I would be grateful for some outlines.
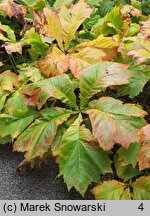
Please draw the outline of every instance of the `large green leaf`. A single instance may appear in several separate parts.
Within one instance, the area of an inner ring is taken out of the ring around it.
[[[119,182],[115,180],[111,180],[113,181],[106,181],[103,183],[96,186],[92,191],[94,195],[97,200],[129,200],[130,198],[130,192],[128,187],[127,189],[127,185],[123,183]]]
[[[100,145],[104,150],[108,150],[112,148],[115,143],[120,143],[123,147],[128,148],[129,144],[133,142],[138,142],[139,140],[139,132],[138,127],[139,129],[142,127],[142,123],[141,121],[142,119],[147,113],[133,104],[124,104],[120,101],[113,98],[107,97],[103,97],[98,100],[91,101],[89,104],[89,108],[86,112],[89,116],[92,124],[92,128],[94,137],[98,141]],[[143,127],[146,124],[143,119]],[[137,123],[140,121],[140,128],[139,127]]]
[[[101,63],[93,65],[84,69],[80,71],[78,80],[79,78],[80,98],[81,100],[80,105],[82,110],[86,106],[89,99],[91,97],[95,94],[101,91],[105,90],[106,87],[116,85],[120,85],[125,84],[129,82],[128,79],[129,78],[132,76],[132,72],[127,70],[128,66],[129,65],[112,62],[104,62],[106,63]]]
[[[83,196],[88,186],[91,182],[98,182],[100,179],[100,174],[103,173],[109,172],[111,170],[110,165],[110,161],[106,153],[96,145],[94,144],[92,135],[90,131],[86,128],[84,126],[80,126],[82,119],[80,115],[75,121],[69,128],[65,133],[63,136],[60,148],[60,154],[59,163],[60,171],[60,175],[63,175],[65,181],[69,190],[73,187],[75,187]]]
[[[73,112],[69,110],[61,108],[47,108],[41,112],[42,117],[38,119],[34,120],[36,121],[22,133],[14,144],[14,150],[17,151],[26,152],[25,156],[27,160],[31,160],[36,157],[42,157],[45,153],[49,151],[55,136],[57,132],[58,126],[68,119],[71,114],[73,114]]]
[[[76,98],[73,92],[73,87],[70,79],[68,75],[64,74],[59,76],[58,76],[47,79],[31,84],[25,86],[23,92],[31,96],[29,102],[29,106],[30,104],[34,105],[38,105],[39,110],[43,105],[44,105],[48,98],[53,97],[57,99],[59,99],[65,104],[66,104],[75,109],[77,109]],[[36,102],[35,104],[33,103]]]
[[[135,181],[132,185],[133,189],[134,197],[135,200],[150,200],[150,176],[143,176],[141,177]]]

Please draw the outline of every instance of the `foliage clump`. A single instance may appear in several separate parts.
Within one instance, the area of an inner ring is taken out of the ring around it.
[[[148,7],[144,10],[145,4],[138,1],[110,1],[110,8],[105,7],[107,2],[98,0],[94,1],[78,0],[80,1],[64,0],[49,1],[41,0],[31,1],[27,0],[17,1],[10,0],[6,1],[0,0],[0,38],[2,57],[0,64],[1,69],[0,78],[0,143],[5,144],[12,141],[13,151],[24,152],[25,162],[29,162],[33,167],[37,160],[44,160],[50,156],[55,157],[59,167],[59,176],[63,176],[69,190],[73,187],[84,196],[89,185],[93,182],[99,183],[92,191],[97,199],[150,199],[150,126],[149,117],[150,107],[147,103],[150,93],[149,83],[150,77],[150,22],[148,14]],[[114,172],[118,180],[106,181],[102,182],[101,177],[107,173]],[[140,98],[145,93],[144,100]]]

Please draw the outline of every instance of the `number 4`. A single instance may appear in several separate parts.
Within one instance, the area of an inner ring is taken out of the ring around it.
[[[143,203],[141,203],[138,208],[139,210],[143,211],[144,209]]]

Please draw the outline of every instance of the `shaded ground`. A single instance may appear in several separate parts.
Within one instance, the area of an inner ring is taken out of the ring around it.
[[[37,168],[33,171],[27,176],[23,176],[19,175],[16,169],[20,162],[21,162],[23,158],[22,154],[14,153],[12,151],[11,145],[0,145],[0,199],[33,199],[31,200],[42,199],[57,200],[62,199],[60,200],[66,199],[70,200],[77,199],[83,199],[75,190],[67,191],[67,187],[63,182],[63,178],[55,178],[58,174],[58,167],[53,159],[48,159],[43,165],[41,170],[37,169]],[[94,199],[92,195],[89,190],[84,199]]]

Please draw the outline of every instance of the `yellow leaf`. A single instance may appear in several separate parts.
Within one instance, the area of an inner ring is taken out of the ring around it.
[[[104,37],[103,35],[99,35],[97,38],[91,41],[82,43],[78,45],[75,47],[73,48],[78,50],[83,48],[86,47],[93,47],[102,49],[106,49],[111,48],[118,47],[119,43],[117,39],[118,38],[112,37]]]
[[[51,38],[55,38],[57,41],[60,48],[61,49],[63,50],[62,39],[62,35],[61,24],[58,15],[58,13],[53,11],[48,7],[45,7],[42,14],[38,14],[38,13],[34,11],[34,15],[36,22],[35,27],[39,26],[37,25],[40,25],[41,32],[42,34],[47,36]]]
[[[88,8],[88,5],[83,1],[85,0],[80,0],[79,2],[68,9],[64,6],[62,6],[59,15],[62,27],[63,41],[64,39],[65,45],[65,46],[66,51],[69,47],[70,43],[74,38],[75,33],[76,31],[86,18],[90,17],[90,16],[93,11],[93,9]]]

